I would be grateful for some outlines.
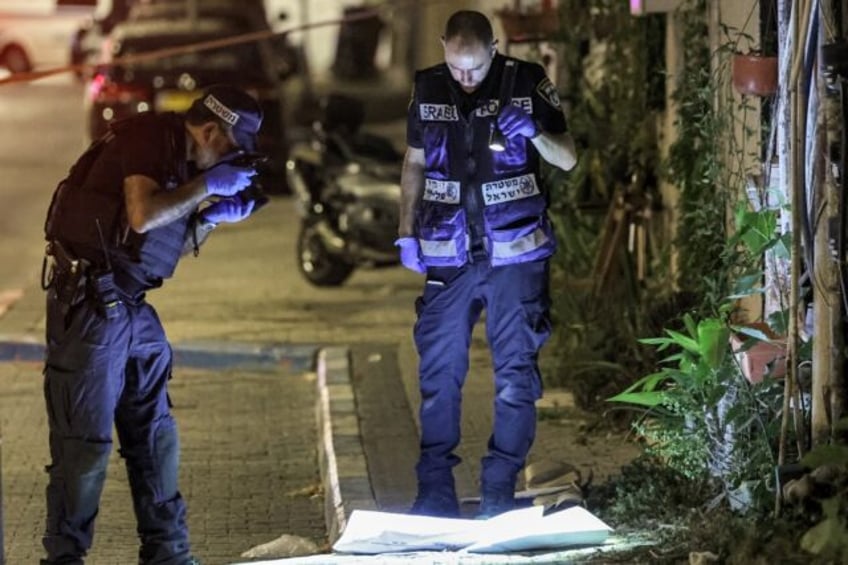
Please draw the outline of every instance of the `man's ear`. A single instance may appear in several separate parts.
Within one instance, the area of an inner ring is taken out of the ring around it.
[[[200,137],[204,145],[208,145],[216,133],[219,127],[216,122],[210,121],[203,124],[200,128]]]

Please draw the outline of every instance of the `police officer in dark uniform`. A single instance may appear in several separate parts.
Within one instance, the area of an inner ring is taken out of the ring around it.
[[[494,426],[482,464],[480,517],[489,517],[513,508],[516,476],[524,465],[535,434],[535,402],[543,393],[537,361],[538,352],[549,335],[548,259],[557,247],[547,214],[547,196],[539,177],[540,158],[566,171],[576,164],[576,154],[556,92],[541,66],[498,54],[489,19],[477,11],[458,11],[448,19],[443,39],[445,62],[417,73],[408,117],[407,148],[403,171],[398,245],[403,266],[426,275],[424,289],[416,304],[418,318],[413,332],[420,359],[420,457],[417,465],[418,493],[412,513],[455,517],[459,512],[452,469],[461,460],[453,453],[460,440],[461,392],[468,368],[472,328],[486,308],[486,328],[495,374]]]
[[[191,556],[185,518],[186,508],[177,486],[179,450],[176,426],[168,408],[167,383],[171,373],[171,350],[154,308],[145,301],[145,293],[172,275],[180,257],[187,251],[195,251],[218,222],[238,222],[251,214],[255,200],[243,197],[256,171],[232,162],[239,152],[254,152],[263,111],[247,93],[223,84],[209,88],[185,114],[143,114],[117,123],[79,158],[54,193],[46,223],[48,250],[44,284],[47,290],[46,355],[44,390],[48,418],[51,461],[48,471],[46,532],[42,541],[48,556],[41,564],[80,564],[90,548],[115,425],[126,465],[140,539],[139,564],[181,565],[199,563]]]

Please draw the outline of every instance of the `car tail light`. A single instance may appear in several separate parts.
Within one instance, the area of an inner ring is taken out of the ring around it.
[[[129,83],[118,83],[111,80],[105,74],[99,74],[92,78],[89,88],[89,99],[96,106],[113,109],[114,113],[127,114],[134,114],[152,110],[152,91],[146,87]]]

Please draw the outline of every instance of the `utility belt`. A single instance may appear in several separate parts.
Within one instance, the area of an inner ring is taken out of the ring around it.
[[[47,243],[42,269],[42,288],[50,293],[64,307],[65,311],[87,299],[93,300],[102,314],[107,318],[116,318],[121,310],[117,307],[122,303],[112,270],[96,266],[86,259],[74,257],[57,239]]]

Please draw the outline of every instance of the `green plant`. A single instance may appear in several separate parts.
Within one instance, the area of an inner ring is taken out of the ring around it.
[[[749,123],[754,107],[754,101],[734,96],[730,83],[731,58],[743,36],[735,30],[722,28],[724,42],[712,52],[707,42],[706,0],[688,0],[678,13],[682,23],[683,68],[676,83],[673,96],[677,109],[675,124],[677,135],[663,164],[664,177],[680,191],[675,246],[679,256],[677,283],[681,289],[698,297],[700,313],[711,314],[729,292],[738,258],[726,244],[733,235],[727,215],[744,199],[747,175],[753,163],[760,162],[759,151],[748,152],[749,141],[760,137],[759,129]]]
[[[765,209],[756,212],[741,208],[735,214],[736,224],[734,234],[726,243],[723,255],[733,257],[733,267],[727,272],[732,292],[716,305],[715,315],[698,318],[690,314],[683,315],[684,330],[666,329],[661,337],[647,338],[641,341],[668,355],[660,361],[660,369],[643,377],[608,400],[645,409],[645,418],[636,422],[635,428],[647,441],[647,452],[664,461],[669,467],[690,478],[702,478],[707,475],[720,479],[724,494],[732,505],[750,507],[767,500],[778,435],[782,384],[768,378],[758,385],[750,385],[743,377],[729,339],[731,332],[743,334],[754,340],[769,340],[763,331],[733,322],[736,299],[762,292],[762,267],[760,257],[767,250],[786,250],[788,237],[776,231],[777,211]],[[747,496],[756,500],[738,504],[737,491],[743,485]]]
[[[688,333],[665,329],[667,336],[639,340],[644,343],[658,346],[658,351],[663,351],[675,346],[680,350],[660,362],[663,363],[675,363],[674,367],[664,367],[658,372],[650,374],[640,379],[623,392],[611,398],[610,401],[623,402],[654,408],[669,402],[677,390],[695,396],[700,395],[711,381],[715,379],[726,358],[729,329],[725,321],[715,318],[708,318],[696,323],[688,313],[683,319]],[[672,392],[660,386],[667,383],[672,383],[677,386]]]
[[[552,263],[552,293],[555,333],[551,341],[554,370],[545,373],[548,384],[573,388],[579,406],[590,407],[631,381],[653,362],[653,355],[638,345],[637,338],[648,330],[645,326],[656,319],[650,314],[656,304],[668,302],[670,291],[657,281],[666,280],[667,258],[657,224],[648,224],[646,228],[653,246],[645,252],[648,257],[647,280],[640,280],[635,273],[633,254],[627,250],[626,239],[615,244],[609,284],[599,297],[595,290],[596,262],[605,234],[605,217],[616,194],[626,190],[659,206],[660,200],[656,182],[659,160],[655,127],[656,113],[664,102],[664,72],[657,62],[664,60],[664,23],[661,17],[632,18],[626,4],[612,0],[566,0],[558,3],[563,44],[576,47],[564,50],[564,67],[559,84],[564,87],[569,129],[578,144],[579,160],[575,169],[567,174],[554,170],[546,172],[551,190],[551,215],[555,222],[560,250]]]
[[[820,481],[817,489],[813,489],[810,494],[820,508],[817,523],[805,531],[801,537],[800,544],[803,549],[819,558],[835,562],[848,562],[848,487],[845,472],[848,467],[848,446],[842,444],[818,445],[801,459],[801,463],[805,468],[813,470],[828,469],[829,481]],[[848,431],[848,418],[843,418],[834,426],[838,434],[843,435]]]
[[[646,418],[637,422],[635,427],[648,441],[648,451],[682,474],[693,478],[706,472],[720,480],[724,495],[732,503],[741,486],[749,496],[766,498],[779,425],[781,387],[770,379],[755,387],[746,383],[728,340],[731,331],[751,337],[748,345],[767,338],[761,331],[736,323],[738,299],[763,293],[763,253],[769,250],[779,256],[788,256],[789,235],[777,235],[777,211],[765,209],[750,210],[744,197],[747,139],[756,132],[747,124],[748,101],[734,99],[728,84],[728,64],[735,42],[730,39],[712,53],[706,43],[705,0],[691,0],[680,14],[684,24],[684,70],[673,94],[678,106],[678,136],[664,163],[665,177],[680,189],[678,232],[675,242],[679,256],[678,285],[695,298],[695,308],[683,317],[684,329],[666,328],[662,336],[641,341],[671,354],[660,361],[660,369],[643,377],[610,400],[644,409]]]
[[[645,376],[608,400],[648,408],[647,418],[636,422],[635,429],[647,442],[647,452],[660,458],[671,468],[691,479],[702,478],[707,472],[710,456],[710,431],[706,418],[696,419],[697,415],[705,414],[704,407],[714,402],[712,397],[722,377],[719,373],[724,367],[729,331],[725,323],[718,319],[705,319],[696,324],[688,313],[684,318],[686,333],[666,329],[667,336],[640,340],[644,343],[655,345],[660,352],[673,348],[675,353],[659,361],[665,365],[659,371]]]

